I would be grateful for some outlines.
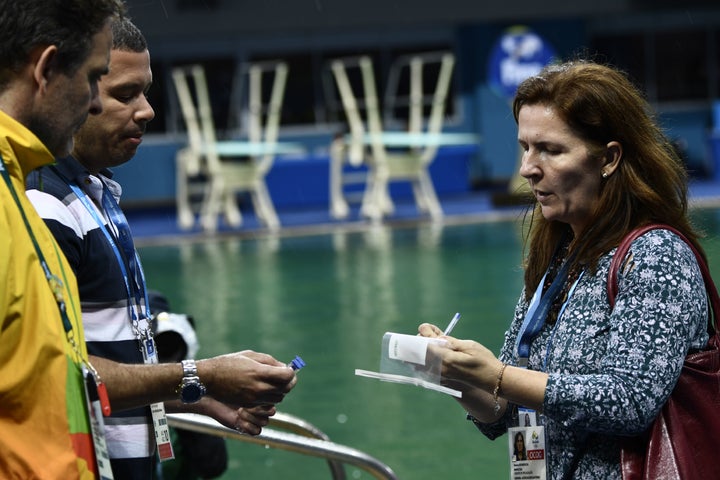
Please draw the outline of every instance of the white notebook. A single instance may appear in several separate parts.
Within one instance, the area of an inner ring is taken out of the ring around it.
[[[428,355],[428,346],[444,348],[445,340],[435,339],[417,336],[386,332],[383,338],[380,365],[380,372],[358,369],[354,370],[356,375],[388,382],[413,385],[436,391],[461,398],[463,392],[440,385],[441,376],[440,371],[441,365],[439,356]]]
[[[458,398],[462,398],[462,392],[451,388],[416,378],[401,375],[376,372],[359,369],[355,369],[355,375],[360,376],[378,379],[385,382],[408,384],[418,386],[450,395]]]

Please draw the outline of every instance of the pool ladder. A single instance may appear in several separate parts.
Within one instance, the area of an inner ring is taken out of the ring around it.
[[[370,455],[350,447],[332,442],[326,434],[310,423],[301,418],[278,411],[270,420],[270,428],[265,427],[260,435],[252,436],[226,427],[209,417],[193,414],[167,414],[169,426],[237,440],[326,459],[328,463],[333,480],[346,480],[344,464],[352,465],[366,471],[375,478],[381,480],[398,480],[390,467]]]

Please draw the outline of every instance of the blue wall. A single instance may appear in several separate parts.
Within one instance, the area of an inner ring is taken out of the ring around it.
[[[175,153],[180,146],[178,142],[169,142],[161,141],[153,142],[146,139],[138,149],[136,156],[129,162],[119,167],[113,168],[114,178],[122,185],[123,191],[122,200],[124,204],[150,204],[174,201],[175,195],[176,172],[175,165]]]
[[[130,207],[174,203],[176,182],[175,152],[182,146],[177,142],[155,140],[141,145],[134,159],[123,165],[113,169],[114,177],[123,187],[123,204]],[[305,158],[287,158],[279,157],[275,162],[267,178],[267,185],[276,208],[283,209],[310,207],[327,207],[329,203],[329,156],[322,155],[310,155]],[[477,150],[473,147],[444,147],[439,150],[437,158],[430,166],[430,172],[434,185],[439,196],[464,194],[470,190],[469,171]],[[391,193],[394,198],[409,198],[412,194],[409,184],[399,183],[391,186]]]

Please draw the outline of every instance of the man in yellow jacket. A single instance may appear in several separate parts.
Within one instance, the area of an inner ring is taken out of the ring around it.
[[[98,94],[98,79],[108,71],[109,54],[112,38],[108,20],[124,11],[121,0],[0,0],[0,164],[0,478],[97,479],[95,456],[85,397],[84,374],[93,372],[86,352],[75,276],[42,220],[25,196],[25,178],[31,170],[53,162],[55,157],[68,154],[72,143],[72,136],[89,114],[98,114],[102,109]]]

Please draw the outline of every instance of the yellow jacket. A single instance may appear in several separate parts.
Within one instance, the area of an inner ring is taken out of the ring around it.
[[[6,169],[14,190],[51,273],[59,277],[63,284],[61,290],[73,331],[66,335],[58,306],[16,202],[5,179],[0,177],[0,450],[0,478],[79,479],[94,479],[94,455],[81,372],[81,358],[87,358],[81,320],[78,291],[74,274],[43,221],[37,214],[25,194],[25,177],[31,170],[54,161],[53,156],[34,134],[0,110],[0,166]]]

